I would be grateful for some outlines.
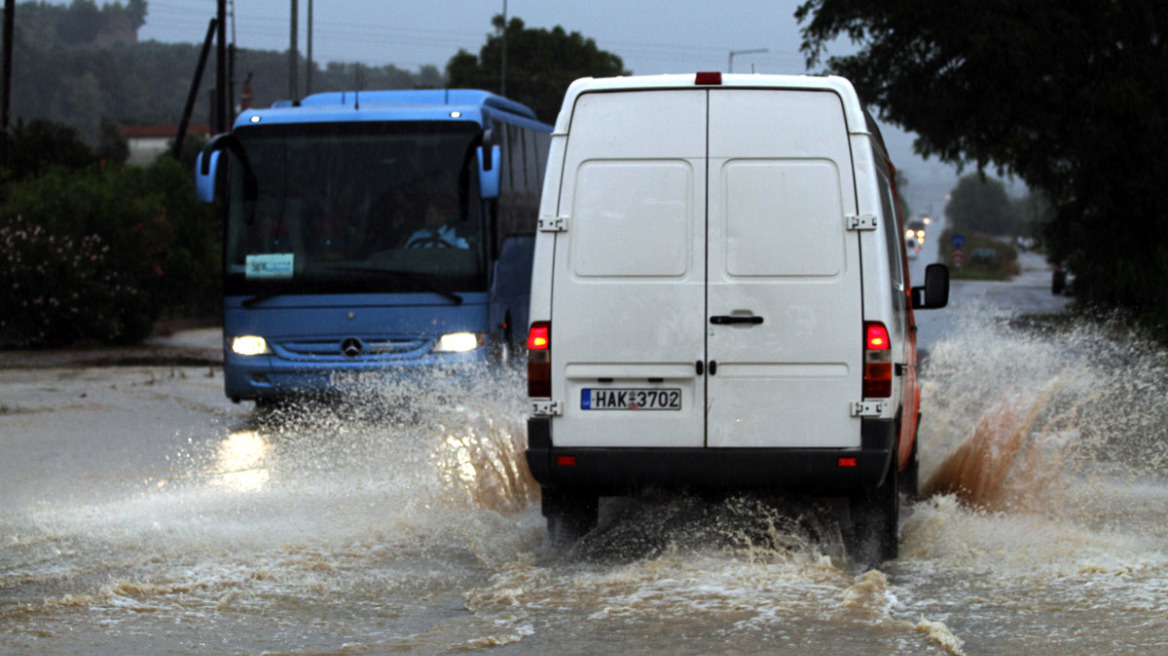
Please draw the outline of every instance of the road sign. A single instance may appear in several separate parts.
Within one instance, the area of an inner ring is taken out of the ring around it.
[[[957,233],[952,236],[952,244],[953,248],[958,249],[962,248],[965,240],[963,234]]]

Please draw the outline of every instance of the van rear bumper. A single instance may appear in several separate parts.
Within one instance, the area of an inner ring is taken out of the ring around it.
[[[897,437],[894,420],[862,420],[861,448],[855,449],[821,449],[799,448],[768,449],[662,448],[562,448],[551,445],[549,420],[533,417],[529,422],[529,447],[526,451],[527,463],[534,478],[543,486],[583,489],[602,495],[623,495],[647,487],[763,488],[830,495],[877,487],[883,482],[894,452]]]

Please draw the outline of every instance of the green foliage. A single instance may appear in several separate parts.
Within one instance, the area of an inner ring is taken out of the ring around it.
[[[36,166],[45,172],[11,183],[0,206],[0,263],[0,307],[17,309],[0,318],[0,333],[6,341],[36,346],[58,346],[82,340],[129,344],[144,339],[163,312],[204,316],[218,311],[221,231],[211,209],[195,204],[192,175],[177,162],[163,158],[148,168],[91,165],[79,168]]]
[[[897,169],[895,175],[895,186],[899,192],[897,196],[899,200],[901,215],[904,219],[907,222],[912,215],[911,208],[904,195],[904,188],[910,183],[902,170]]]
[[[109,247],[98,234],[83,235],[79,238],[47,228],[18,214],[0,223],[0,259],[6,264],[0,271],[0,305],[6,309],[0,320],[0,335],[4,342],[42,346],[63,345],[90,338],[108,342],[118,341],[124,331],[118,315],[121,307],[138,305],[138,290],[123,283],[121,274],[112,267],[108,255]]]
[[[956,229],[969,232],[981,232],[994,235],[1011,235],[1016,233],[1018,224],[1013,203],[1009,198],[1001,181],[973,174],[963,176],[950,194],[950,199],[945,209],[946,217]]]
[[[120,125],[113,121],[106,120],[102,123],[96,155],[102,162],[108,165],[124,165],[128,160],[130,153],[128,141],[124,136]]]
[[[38,176],[55,167],[73,170],[88,167],[96,162],[95,154],[81,140],[75,128],[41,119],[35,119],[26,124],[19,119],[11,130],[9,138],[9,164],[6,177],[17,181]]]
[[[882,3],[858,3],[847,0],[807,0],[795,12],[803,26],[803,49],[812,64],[822,58],[827,45],[843,34],[862,45],[858,54],[828,59],[828,68],[851,79],[863,97],[877,107],[882,118],[917,133],[916,151],[948,161],[1009,170],[1052,202],[1054,217],[1045,230],[1049,257],[1069,261],[1076,275],[1075,295],[1088,303],[1127,308],[1152,316],[1168,317],[1168,218],[1158,194],[1168,176],[1168,122],[1163,118],[1168,99],[1168,45],[1162,30],[1168,23],[1168,4],[1158,0],[1038,2],[987,0],[980,2],[940,3],[929,0],[898,0]]]
[[[183,170],[188,171],[194,171],[198,157],[208,140],[201,135],[188,132],[185,136],[182,146],[180,150],[179,161]],[[174,138],[167,143],[167,152],[159,156],[159,159],[173,159]]]
[[[1017,234],[1041,241],[1043,226],[1050,223],[1053,219],[1053,210],[1049,202],[1041,192],[1032,192],[1026,196],[1014,201],[1014,214],[1018,221]]]
[[[560,25],[550,31],[545,29],[527,29],[520,18],[512,18],[506,27],[507,55],[506,86],[505,95],[530,107],[542,121],[551,122],[555,120],[570,82],[582,77],[609,77],[629,74],[618,56],[598,48],[593,39],[586,39],[578,32],[566,33]],[[446,71],[449,86],[456,88],[475,88],[499,92],[501,84],[503,29],[502,16],[496,16],[493,22],[499,34],[489,36],[478,57],[461,49],[448,63]]]
[[[1017,250],[1010,244],[1003,241],[978,232],[971,233],[948,227],[941,235],[939,245],[941,261],[949,266],[952,278],[957,279],[990,280],[1008,280],[1020,272]],[[965,239],[961,252],[961,267],[956,266],[956,250],[952,245],[952,236],[959,231]]]
[[[98,144],[103,121],[115,121],[123,125],[178,125],[182,115],[202,45],[150,42],[101,46],[64,47],[52,39],[39,38],[31,29],[19,29],[14,40],[13,88],[11,114],[15,117],[42,119],[75,127],[83,142],[91,146]],[[444,86],[442,76],[435,67],[423,67],[417,74],[390,66],[372,67],[355,64],[330,63],[323,69],[314,64],[312,92],[357,89],[431,88]],[[242,81],[252,72],[253,106],[264,107],[289,96],[288,58],[286,53],[240,49],[236,56],[237,77],[234,100],[240,103]],[[209,93],[216,85],[213,53],[200,83],[199,100],[191,120],[195,124],[209,124]],[[300,92],[305,93],[306,74],[300,73]]]
[[[100,9],[93,0],[73,0],[69,6],[44,2],[21,2],[16,8],[20,29],[33,33],[40,39],[53,46],[71,46],[92,44],[104,31],[115,28],[124,22],[135,29],[144,25],[147,12],[147,0],[130,0],[125,6],[120,2],[104,3]]]

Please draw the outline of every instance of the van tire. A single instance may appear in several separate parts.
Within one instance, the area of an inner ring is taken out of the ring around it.
[[[542,513],[546,518],[548,533],[548,545],[553,550],[568,549],[596,526],[598,519],[598,510],[599,500],[597,495],[577,491],[552,488],[544,486],[542,490]]]
[[[862,490],[848,499],[852,525],[852,537],[849,551],[852,560],[868,567],[877,567],[884,562],[898,557],[898,532],[900,497],[896,463],[893,459],[882,485],[874,490]]]

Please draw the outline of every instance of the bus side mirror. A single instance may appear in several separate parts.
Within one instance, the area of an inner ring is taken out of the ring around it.
[[[216,171],[218,167],[221,151],[227,150],[232,152],[243,172],[242,179],[243,200],[254,202],[258,195],[258,182],[242,144],[233,133],[222,133],[211,138],[205,146],[197,159],[196,168],[196,198],[201,202],[214,202],[215,194]]]
[[[478,147],[477,152],[479,169],[480,189],[480,196],[484,199],[493,199],[499,196],[501,180],[501,148],[497,145],[487,145]]]
[[[950,283],[949,269],[944,264],[931,264],[926,267],[925,274],[925,286],[912,287],[912,300],[914,309],[939,309],[947,306],[949,297]]]
[[[208,152],[204,151],[199,154],[196,161],[195,181],[196,187],[196,200],[201,203],[213,203],[216,195],[215,183],[217,175],[217,170],[220,153],[219,151]]]

